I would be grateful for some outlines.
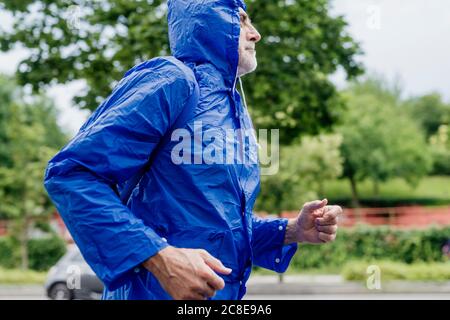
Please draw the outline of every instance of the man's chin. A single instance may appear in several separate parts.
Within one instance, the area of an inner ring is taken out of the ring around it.
[[[255,59],[254,62],[248,64],[243,67],[239,67],[238,70],[238,76],[241,77],[248,74],[253,72],[256,70],[257,66],[257,62]]]

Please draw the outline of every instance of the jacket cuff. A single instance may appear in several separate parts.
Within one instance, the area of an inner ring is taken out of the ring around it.
[[[285,236],[288,219],[282,218],[284,219],[276,219],[268,223],[269,229],[264,233],[268,236],[268,240],[271,244],[270,248],[267,248],[264,253],[259,256],[255,264],[261,267],[274,271],[278,273],[282,273],[286,271],[294,254],[295,254],[298,247],[296,243],[284,245]]]
[[[167,242],[153,231],[153,230],[148,227],[142,235],[142,241],[134,242],[132,252],[126,255],[126,259],[115,268],[108,269],[109,272],[103,275],[102,280],[107,288],[112,291],[124,286],[133,274],[140,272],[143,267],[141,264],[156,254],[163,249],[169,246]]]

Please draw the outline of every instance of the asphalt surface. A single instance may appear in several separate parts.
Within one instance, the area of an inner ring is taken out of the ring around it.
[[[450,282],[413,282],[395,281],[386,283],[382,283],[381,289],[377,290],[369,290],[363,282],[352,282],[344,281],[340,276],[328,275],[308,276],[310,275],[290,276],[286,275],[283,279],[283,283],[279,283],[279,276],[252,276],[247,284],[247,293],[243,300],[357,300],[397,300],[401,299],[412,300],[450,300]],[[0,285],[0,300],[43,300],[47,299],[43,286],[39,285]]]
[[[431,293],[421,294],[406,294],[402,293],[397,294],[387,293],[376,293],[372,294],[315,294],[293,295],[246,295],[243,300],[450,300],[450,294],[435,294]]]
[[[292,295],[246,295],[243,300],[450,300],[450,294],[434,294],[430,293],[426,294],[402,294],[380,293],[378,294],[314,294]],[[10,295],[0,296],[0,300],[48,300],[48,299],[43,293],[29,294],[21,294],[14,293]]]
[[[47,300],[46,294],[43,286],[39,285],[0,285],[0,300]]]

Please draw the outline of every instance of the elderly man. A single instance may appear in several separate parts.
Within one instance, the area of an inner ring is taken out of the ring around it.
[[[280,273],[286,270],[299,242],[318,243],[334,241],[336,235],[337,217],[341,210],[338,206],[327,206],[326,199],[306,203],[296,219],[260,219],[251,212],[259,189],[259,167],[257,162],[239,161],[239,154],[248,152],[243,139],[234,141],[233,147],[240,151],[232,154],[232,161],[206,163],[201,161],[174,163],[172,150],[176,144],[172,135],[177,128],[196,134],[195,123],[202,123],[202,132],[211,131],[223,137],[225,130],[253,129],[251,120],[235,84],[240,77],[255,70],[257,65],[255,46],[261,37],[245,12],[246,7],[241,0],[201,1],[173,0],[168,3],[169,38],[173,56],[155,58],[138,65],[128,71],[109,97],[100,105],[72,140],[50,161],[46,172],[45,185],[87,262],[105,284],[104,299],[241,299],[245,293],[245,285],[254,264]],[[252,148],[257,144],[254,138],[249,140]],[[198,151],[194,146],[193,155],[198,158]],[[130,196],[119,198],[130,190]]]

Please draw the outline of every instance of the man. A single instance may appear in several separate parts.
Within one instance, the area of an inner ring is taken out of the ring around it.
[[[237,161],[238,151],[231,162],[221,163],[201,162],[174,164],[172,151],[177,142],[165,139],[175,126],[196,134],[196,123],[201,123],[203,132],[212,131],[220,136],[224,130],[252,129],[251,120],[235,86],[237,78],[256,69],[255,44],[262,38],[251,23],[240,0],[207,1],[173,0],[168,3],[169,38],[173,57],[159,57],[143,63],[129,70],[119,84],[82,127],[74,139],[49,162],[45,179],[45,185],[87,262],[106,285],[103,299],[241,299],[253,264],[279,272],[286,270],[299,242],[319,243],[333,241],[336,235],[337,216],[341,210],[338,206],[326,206],[326,200],[306,203],[296,219],[261,219],[253,215],[252,210],[259,188],[259,168],[256,162]],[[126,204],[122,204],[113,189],[117,185],[120,193],[131,178],[146,165],[151,154],[153,160]],[[246,153],[244,140],[233,141],[237,150]],[[180,124],[179,117],[189,109],[193,113]],[[194,146],[193,155],[198,158],[198,151]],[[257,143],[251,139],[252,148]]]

